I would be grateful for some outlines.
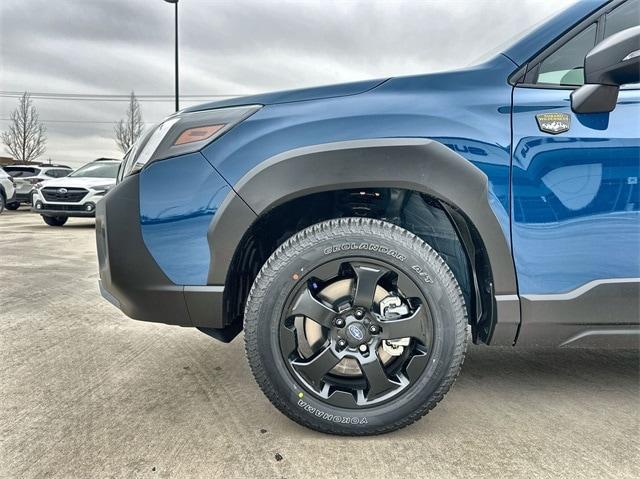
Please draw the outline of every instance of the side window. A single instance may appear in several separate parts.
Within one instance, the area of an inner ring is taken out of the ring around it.
[[[8,173],[15,178],[20,177],[30,177],[37,176],[40,171],[39,169],[33,168],[19,168],[17,169],[13,169],[7,170]]]
[[[623,30],[640,25],[640,0],[630,0],[617,7],[605,16],[604,38],[606,38]]]
[[[60,169],[56,169],[54,170],[50,170],[45,173],[47,176],[55,178],[59,178],[67,176],[71,171],[71,170]]]
[[[580,86],[584,84],[584,74],[583,69],[584,59],[587,53],[595,46],[597,25],[594,23],[578,34],[542,61],[540,65],[535,83],[572,86]]]

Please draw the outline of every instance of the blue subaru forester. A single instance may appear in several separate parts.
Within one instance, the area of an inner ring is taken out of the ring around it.
[[[378,434],[400,428],[422,417],[442,399],[460,371],[468,340],[492,346],[638,346],[640,267],[640,0],[582,0],[476,66],[462,70],[280,92],[199,105],[169,117],[138,141],[122,165],[118,184],[99,205],[96,230],[102,295],[132,318],[192,327],[226,343],[244,329],[247,357],[259,386],[278,409],[297,422],[323,432],[350,435]]]

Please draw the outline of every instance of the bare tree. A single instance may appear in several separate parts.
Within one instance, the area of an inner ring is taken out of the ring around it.
[[[33,104],[28,92],[24,92],[19,101],[18,106],[10,115],[10,123],[8,131],[2,132],[1,137],[9,152],[18,162],[30,162],[34,161],[44,153],[46,148],[46,127],[40,122],[38,113],[36,108]]]
[[[131,147],[142,133],[144,125],[140,105],[133,91],[132,90],[126,114],[126,118],[121,120],[117,123],[115,128],[116,142],[121,150],[125,152]]]

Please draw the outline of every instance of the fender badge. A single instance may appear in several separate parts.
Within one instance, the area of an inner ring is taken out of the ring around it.
[[[562,133],[568,131],[570,128],[571,119],[569,114],[553,112],[554,113],[541,113],[536,115],[536,118],[539,129],[543,132],[554,134]]]

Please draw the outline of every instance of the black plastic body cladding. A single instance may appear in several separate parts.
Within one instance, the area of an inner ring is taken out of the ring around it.
[[[440,143],[423,138],[394,138],[351,141],[325,144],[288,151],[263,162],[244,176],[234,187],[239,198],[230,195],[221,207],[210,228],[208,236],[211,250],[211,261],[208,284],[225,284],[235,249],[256,217],[292,199],[318,192],[361,187],[383,187],[413,190],[433,196],[463,212],[476,229],[483,241],[491,265],[494,295],[514,298],[510,307],[501,309],[509,313],[497,318],[494,330],[499,327],[500,344],[512,344],[520,320],[514,267],[509,246],[489,204],[487,178],[485,174],[459,155]]]
[[[134,319],[186,326],[222,327],[222,287],[187,287],[172,283],[162,271],[149,253],[143,241],[140,227],[139,208],[139,179],[137,175],[132,175],[117,185],[118,194],[114,195],[109,194],[98,204],[96,214],[96,231],[100,276],[100,286],[105,297],[122,309],[125,314]]]

